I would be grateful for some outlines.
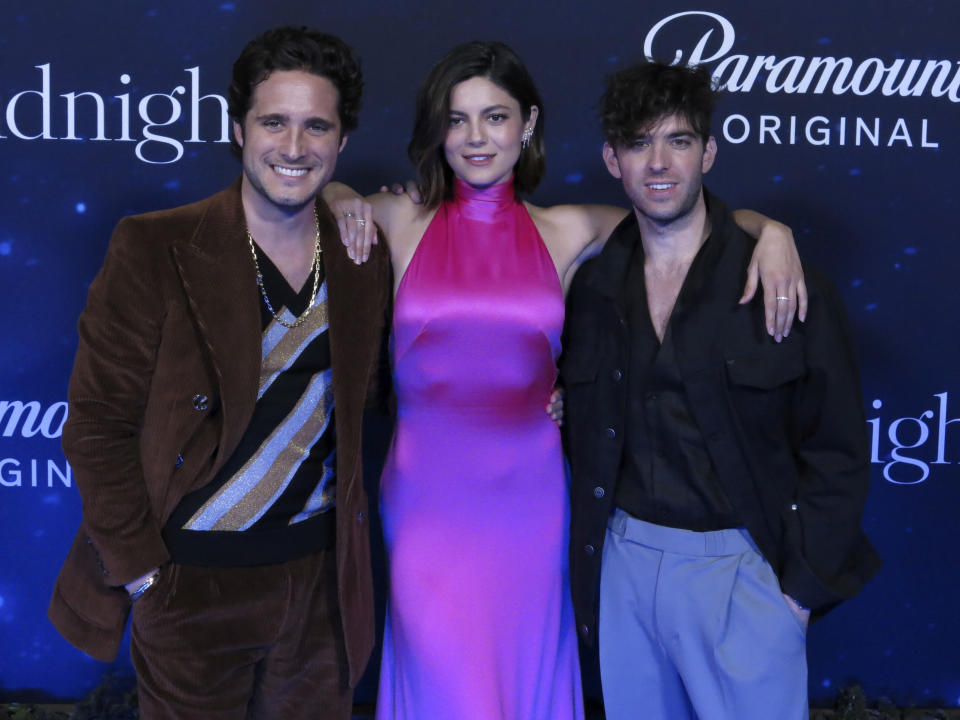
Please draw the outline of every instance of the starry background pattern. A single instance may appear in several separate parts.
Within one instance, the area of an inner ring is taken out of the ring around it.
[[[751,93],[727,93],[714,118],[721,152],[706,182],[731,206],[755,208],[792,226],[804,259],[825,269],[839,287],[848,309],[861,360],[865,408],[879,431],[873,485],[863,524],[886,563],[866,591],[811,627],[808,642],[811,698],[829,701],[840,687],[854,681],[904,704],[960,706],[960,624],[956,619],[960,563],[954,551],[960,480],[960,414],[958,371],[956,169],[960,155],[960,103],[926,93],[919,97],[765,93],[762,78]],[[231,63],[249,37],[278,23],[307,24],[340,35],[360,51],[367,80],[361,123],[340,160],[337,177],[364,191],[411,175],[406,156],[415,87],[441,53],[462,40],[501,38],[521,52],[544,97],[549,172],[533,202],[625,202],[620,187],[603,169],[595,108],[604,75],[643,56],[643,39],[654,24],[671,14],[702,7],[640,0],[609,0],[597,6],[568,0],[455,4],[433,1],[312,3],[301,0],[210,2],[113,2],[64,5],[8,0],[0,11],[0,111],[16,93],[41,88],[41,65],[50,63],[52,136],[66,136],[65,93],[91,91],[105,98],[105,135],[120,135],[120,93],[130,95],[130,137],[142,140],[138,104],[145,95],[184,86],[182,118],[156,132],[183,140],[189,136],[189,68],[200,67],[200,94],[225,94]],[[240,172],[225,143],[186,143],[178,163],[148,164],[135,157],[136,142],[96,141],[91,98],[77,97],[77,140],[19,140],[0,113],[0,401],[37,401],[43,410],[63,401],[76,343],[76,320],[115,223],[125,215],[188,203],[222,189]],[[0,419],[0,460],[18,460],[23,479],[15,485],[11,462],[0,468],[0,699],[78,698],[111,669],[131,673],[126,650],[111,667],[91,660],[62,640],[45,619],[50,590],[80,517],[79,497],[56,477],[48,488],[46,464],[65,466],[58,439],[5,431],[7,418]],[[734,54],[837,57],[950,61],[957,73],[960,5],[944,0],[879,0],[868,4],[815,0],[785,5],[757,0],[717,0],[704,4],[736,27]],[[658,35],[653,52],[668,59],[677,47],[688,53],[709,28],[716,30],[708,46],[719,47],[718,26],[702,16],[671,24]],[[798,137],[810,116],[827,117],[833,140],[826,146],[786,142],[789,116],[797,115]],[[26,135],[40,132],[40,98],[30,94],[19,101],[15,120]],[[856,117],[880,120],[880,147],[851,143]],[[719,127],[733,113],[748,118],[752,129],[743,143],[725,141]],[[214,101],[201,102],[200,138],[218,139],[221,124]],[[891,464],[892,433],[929,472],[921,483],[919,465]],[[781,118],[780,144],[759,138],[758,117],[764,114]],[[913,145],[888,141],[898,118],[904,118]],[[374,661],[357,699],[372,700],[377,666]],[[154,142],[145,149],[154,160],[173,156],[173,148]],[[151,118],[168,119],[169,101],[151,100]],[[920,147],[922,121],[937,149]],[[838,145],[840,117],[847,117],[847,144]],[[37,460],[38,487],[31,486],[30,460]]]

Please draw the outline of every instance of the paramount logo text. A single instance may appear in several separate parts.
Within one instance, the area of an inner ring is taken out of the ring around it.
[[[688,65],[708,64],[720,61],[712,71],[714,82],[729,92],[751,92],[763,74],[762,88],[769,93],[824,94],[843,95],[849,92],[859,96],[869,95],[878,91],[885,97],[920,97],[926,94],[934,98],[946,97],[951,102],[960,102],[960,61],[927,59],[895,59],[885,62],[882,58],[872,57],[858,62],[849,57],[791,56],[779,58],[774,55],[759,55],[751,57],[741,54],[727,55],[733,47],[736,33],[731,22],[721,15],[705,11],[684,11],[666,17],[651,28],[644,39],[644,54],[653,60],[655,40],[664,27],[681,19],[699,16],[708,18],[716,23],[722,33],[719,48],[708,52],[708,46],[715,29],[711,28],[701,35],[695,47],[685,56],[682,50],[676,49],[672,63],[683,62]]]

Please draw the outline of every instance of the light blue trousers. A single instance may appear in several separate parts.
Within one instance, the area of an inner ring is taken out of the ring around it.
[[[653,525],[616,510],[609,522],[603,551],[599,614],[599,649],[603,695],[607,720],[799,720],[808,718],[805,630],[784,599],[773,570],[758,551],[746,531],[736,529],[702,533]]]

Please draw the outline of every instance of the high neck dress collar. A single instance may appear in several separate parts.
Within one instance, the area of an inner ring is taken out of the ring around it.
[[[475,187],[458,178],[454,178],[454,195],[456,204],[465,216],[478,220],[492,220],[495,216],[512,207],[515,203],[515,193],[512,175],[507,181],[482,188]]]

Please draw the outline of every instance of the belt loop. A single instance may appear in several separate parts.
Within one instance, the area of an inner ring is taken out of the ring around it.
[[[627,528],[627,516],[625,512],[618,508],[614,508],[613,512],[610,517],[608,524],[609,529],[616,534],[625,537]]]
[[[727,554],[723,552],[722,534],[715,532],[704,532],[704,551],[707,556],[713,556]]]
[[[760,553],[759,548],[746,527],[740,527],[739,530],[746,543],[747,543],[754,552]]]

